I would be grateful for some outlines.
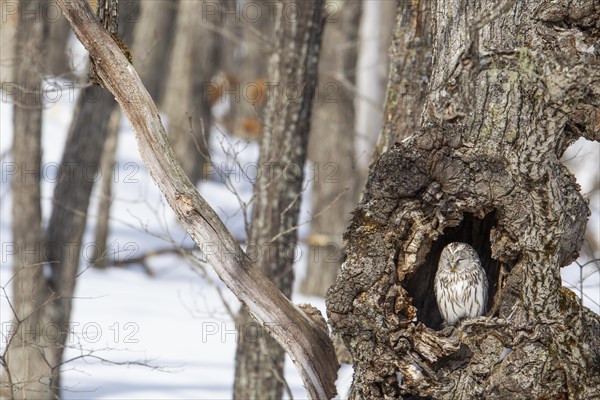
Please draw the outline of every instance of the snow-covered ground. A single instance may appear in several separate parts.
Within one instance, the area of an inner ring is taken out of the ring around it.
[[[98,271],[88,266],[89,255],[94,249],[92,236],[97,204],[94,200],[90,206],[88,230],[84,239],[82,271],[77,282],[72,319],[73,331],[65,358],[69,361],[63,369],[64,399],[158,399],[162,398],[195,399],[230,399],[232,395],[236,338],[235,326],[215,288],[194,269],[180,258],[170,255],[151,258],[149,264],[156,274],[151,278],[140,268],[110,268]],[[138,152],[134,136],[127,122],[123,121],[118,143],[117,162],[114,171],[101,171],[114,174],[115,200],[112,207],[110,249],[117,259],[137,257],[151,250],[191,243],[150,178]],[[215,209],[236,237],[244,238],[244,220],[237,197],[230,190],[233,186],[243,201],[250,200],[252,185],[240,169],[233,166],[224,149],[235,149],[242,166],[254,162],[258,153],[257,145],[239,142],[214,130],[211,142],[215,163],[230,172],[230,187],[215,179],[199,184],[200,192]],[[68,96],[66,91],[59,101],[48,105],[44,115],[43,144],[43,217],[46,222],[50,215],[56,168],[60,161],[77,93]],[[11,260],[4,247],[11,239],[11,197],[8,159],[3,158],[1,179],[0,232],[3,249],[0,271],[0,285],[5,289],[0,298],[0,309],[3,335],[7,332],[11,319],[6,296],[10,296]],[[568,158],[577,155],[569,165],[577,174],[584,194],[590,191],[598,172],[600,146],[581,141],[571,147]],[[583,288],[585,305],[600,314],[600,274],[597,267],[589,266],[584,270]],[[12,140],[12,104],[3,101],[0,105],[0,155],[10,149]],[[292,363],[287,359],[286,378],[296,399],[306,398],[306,393]],[[579,294],[581,269],[575,264],[562,270],[564,282]],[[210,277],[223,292],[226,301],[235,312],[240,304],[207,268]],[[591,227],[599,235],[599,197],[594,197],[591,204],[593,213]],[[351,367],[344,366],[339,381],[343,395],[351,380]],[[294,301],[311,303],[324,311],[324,299],[294,296]],[[304,197],[301,219],[308,222],[309,187]],[[305,271],[302,258],[297,264],[297,283]],[[307,235],[308,223],[300,228],[300,237]],[[0,338],[0,351],[5,347],[5,335]]]
[[[89,211],[88,224],[82,247],[82,271],[77,281],[72,318],[72,332],[66,353],[63,377],[64,399],[173,399],[230,399],[232,395],[236,341],[236,327],[214,286],[189,264],[172,254],[150,258],[148,264],[155,274],[152,278],[140,267],[92,269],[88,262],[95,249],[93,231],[96,216],[98,195],[94,195]],[[151,250],[192,244],[151,179],[139,155],[134,135],[126,120],[122,120],[115,167],[113,171],[114,201],[111,208],[110,255],[119,260],[137,257]],[[200,191],[237,238],[244,238],[244,217],[232,187],[243,201],[250,201],[253,185],[245,174],[253,168],[241,169],[233,164],[233,154],[240,165],[253,165],[258,155],[258,145],[225,136],[215,128],[211,143],[214,164],[229,174],[229,186],[223,183],[216,172],[199,186]],[[44,222],[50,217],[53,188],[77,94],[63,97],[45,110],[43,128],[42,207]],[[6,246],[11,242],[11,199],[9,158],[2,159],[0,203],[0,231],[2,246],[0,315],[2,326],[0,352],[4,349],[12,317],[7,301],[11,294],[12,261]],[[0,105],[0,155],[10,149],[12,142],[12,104],[3,101]],[[286,363],[286,378],[295,399],[306,398],[306,392],[290,359]],[[207,266],[208,277],[221,289],[230,308],[236,313],[240,304]],[[302,205],[300,236],[307,236],[309,187]],[[296,295],[293,300],[298,303],[310,303],[325,311],[324,300]],[[351,380],[351,369],[343,368],[340,380],[342,387],[348,387]],[[297,283],[303,277],[304,260],[298,260]],[[306,248],[300,247],[300,253],[306,253]]]

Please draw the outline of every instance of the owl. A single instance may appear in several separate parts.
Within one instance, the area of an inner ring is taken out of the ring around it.
[[[483,315],[487,303],[488,287],[488,280],[477,253],[474,248],[465,243],[455,242],[448,244],[442,251],[434,282],[435,288],[435,294],[439,310],[447,326],[455,325],[460,319],[477,317]]]

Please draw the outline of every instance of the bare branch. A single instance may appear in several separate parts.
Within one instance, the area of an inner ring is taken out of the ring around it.
[[[95,60],[98,74],[107,88],[113,93],[134,128],[138,142],[140,153],[154,180],[184,227],[198,245],[217,274],[246,306],[250,312],[288,352],[298,369],[311,398],[320,399],[331,398],[336,394],[335,383],[337,372],[337,363],[334,350],[327,333],[320,328],[282,294],[277,288],[248,258],[214,211],[199,194],[176,161],[155,105],[135,71],[112,38],[99,24],[84,0],[59,0],[58,4],[72,26],[77,36]]]

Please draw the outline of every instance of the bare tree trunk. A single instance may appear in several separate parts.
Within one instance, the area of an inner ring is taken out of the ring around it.
[[[431,22],[431,0],[420,0],[415,2],[405,1],[398,1],[398,27],[395,31],[390,50],[391,65],[386,102],[385,124],[372,159],[375,160],[395,143],[409,136],[419,128],[424,105],[428,91],[428,82],[431,72],[432,41]]]
[[[330,1],[328,7],[342,6],[325,24],[322,54],[319,67],[319,94],[313,115],[309,148],[309,157],[313,163],[311,177],[313,181],[311,233],[309,244],[307,274],[300,288],[302,294],[324,296],[328,287],[332,285],[337,277],[341,263],[343,243],[342,235],[350,217],[350,211],[357,205],[360,180],[355,167],[355,125],[354,94],[357,53],[358,31],[361,12],[361,3],[357,1],[338,3]]]
[[[15,299],[17,302],[28,301],[38,305],[43,315],[31,329],[41,339],[14,353],[9,346],[6,361],[13,385],[30,381],[23,378],[33,378],[34,389],[41,392],[30,393],[31,387],[14,395],[19,398],[53,398],[58,396],[60,385],[60,371],[62,355],[68,334],[72,297],[79,263],[81,242],[85,226],[90,194],[94,183],[107,132],[106,125],[111,113],[116,107],[115,99],[107,91],[96,86],[89,86],[81,92],[65,148],[53,199],[54,205],[46,233],[45,242],[39,240],[37,246],[45,251],[37,259],[38,266],[30,270],[37,281],[15,288],[15,294],[30,296],[30,300]],[[40,70],[37,65],[41,52],[39,48],[34,47],[36,42],[32,42],[25,47],[32,62],[24,58],[20,65],[31,65],[33,69],[21,68],[19,74],[29,70],[29,79],[41,80]],[[24,117],[17,112],[14,116],[39,122],[29,106]],[[128,39],[131,32],[131,24],[124,24],[125,28],[124,38]],[[27,208],[24,204],[35,204],[22,201],[15,197],[15,206]],[[37,220],[33,217],[26,222],[26,229],[32,232],[31,224]],[[10,340],[19,345],[18,335],[13,335]],[[19,129],[15,129],[16,138],[20,138]],[[19,214],[15,214],[15,222],[20,220]],[[37,106],[42,107],[40,94]],[[14,354],[26,355],[25,360]],[[36,155],[36,148],[32,147],[32,154]],[[48,333],[49,326],[56,330]],[[43,266],[49,270],[42,273]],[[31,14],[41,20],[40,15]],[[30,312],[39,311],[31,307]],[[27,2],[27,8],[33,3]],[[44,260],[50,265],[44,266]]]
[[[50,75],[66,78],[72,78],[71,64],[70,59],[67,53],[67,48],[69,36],[71,32],[70,26],[68,22],[62,14],[55,0],[45,3],[42,16],[49,20],[49,27],[48,34],[45,39],[46,41],[45,46],[47,50],[47,56],[45,62],[45,69]]]
[[[267,106],[265,130],[261,140],[259,163],[261,171],[255,184],[251,231],[247,250],[252,259],[264,270],[266,274],[281,290],[285,296],[290,297],[293,283],[293,266],[297,240],[297,225],[309,132],[313,98],[317,82],[318,63],[323,25],[323,5],[322,1],[306,2],[289,0],[277,4],[277,44],[275,52],[270,60],[269,82],[278,82],[281,86],[271,91]],[[234,399],[281,399],[284,386],[283,373],[284,351],[250,316],[244,307],[238,316],[239,341],[236,352],[236,370],[234,388]],[[299,96],[292,99],[287,91],[281,89],[286,85],[293,85],[301,91]],[[282,15],[283,8],[288,10],[292,7],[300,11],[291,17]]]
[[[214,27],[220,25],[220,3],[213,3],[205,1],[183,1],[179,6],[175,31],[174,44],[168,82],[163,103],[163,107],[168,118],[168,130],[170,142],[184,170],[193,182],[199,181],[204,175],[204,169],[209,157],[208,140],[212,121],[210,95],[212,89],[211,81],[219,61],[219,51],[220,35],[216,33]],[[214,13],[205,12],[208,4],[219,9]]]
[[[4,85],[8,83],[14,83],[15,74],[13,71],[16,64],[16,56],[17,28],[20,21],[18,3],[12,0],[0,0],[0,8],[2,11],[2,20],[0,26],[0,83]]]
[[[151,2],[140,2],[138,6],[133,5],[129,6],[130,10],[124,10],[125,18],[136,22],[132,48],[134,56],[134,62],[142,80],[149,92],[156,102],[160,101],[164,88],[164,75],[168,65],[169,56],[175,23],[175,19],[178,2],[170,0],[160,0]],[[118,140],[118,133],[120,126],[121,111],[115,108],[112,113],[107,127],[108,131],[101,163],[102,176],[94,242],[97,250],[93,256],[91,261],[95,267],[105,268],[109,260],[108,253],[108,239],[110,227],[110,210],[112,202],[112,188],[114,175],[115,157]]]
[[[53,270],[49,282],[56,295],[53,300],[54,314],[53,321],[61,328],[60,337],[57,343],[61,345],[54,348],[55,360],[61,360],[64,349],[62,345],[66,342],[72,305],[72,296],[74,291],[81,253],[82,240],[87,220],[87,213],[92,189],[99,175],[110,171],[97,171],[109,130],[108,122],[117,105],[113,97],[106,89],[96,86],[87,86],[80,94],[65,146],[53,199],[54,205],[46,232],[47,260]],[[134,25],[123,20],[125,15],[121,14],[122,37],[126,42],[130,42]],[[55,381],[60,381],[59,368],[54,369]],[[121,8],[131,6],[135,0],[121,3]]]
[[[46,232],[47,261],[52,269],[49,285],[56,296],[52,297],[54,313],[53,322],[63,329],[57,344],[65,343],[68,335],[67,329],[71,311],[75,280],[80,261],[81,243],[87,219],[87,211],[91,192],[96,179],[96,174],[105,140],[108,131],[106,125],[116,104],[113,98],[103,88],[91,86],[84,89],[80,94],[64,151],[58,178],[53,197],[53,208]],[[52,349],[55,360],[61,360],[63,351],[63,346],[56,346]],[[59,368],[54,369],[54,381],[59,384]]]
[[[530,1],[500,3],[484,1],[476,4],[461,0],[432,0],[431,18],[432,52],[431,74],[422,122],[407,140],[396,142],[407,133],[397,129],[396,112],[405,113],[388,98],[385,133],[392,136],[385,151],[373,166],[364,196],[346,233],[349,257],[327,299],[328,313],[335,330],[341,334],[355,361],[351,399],[378,398],[489,399],[599,398],[600,318],[578,303],[574,293],[561,286],[560,268],[576,259],[584,236],[588,210],[573,176],[559,162],[560,155],[576,137],[600,140],[599,123],[600,66],[596,44],[600,36],[600,6],[594,1],[542,3]],[[433,293],[433,280],[442,248],[452,241],[467,242],[476,249],[487,274],[490,290],[487,315],[443,329]],[[401,16],[398,32],[404,31],[403,21],[415,20]],[[418,112],[420,100],[413,103]],[[413,14],[407,6],[403,12]]]
[[[208,263],[231,290],[248,308],[250,312],[257,320],[289,353],[301,376],[311,399],[333,398],[336,392],[335,383],[338,366],[324,320],[316,315],[313,308],[294,306],[251,260],[243,251],[214,211],[200,195],[177,162],[168,141],[156,107],[136,73],[109,34],[97,22],[90,23],[92,12],[83,0],[57,0],[70,22],[77,36],[95,60],[103,60],[97,66],[98,76],[115,96],[132,125],[138,140],[140,153],[154,180],[184,227],[204,253]],[[316,65],[318,57],[308,58]]]
[[[357,64],[356,87],[357,91],[356,108],[357,114],[356,123],[357,139],[356,137],[357,164],[362,186],[366,180],[374,149],[383,125],[384,115],[384,107],[390,62],[390,46],[396,23],[396,13],[399,1],[368,1],[363,3],[363,8],[360,25],[360,45]]]
[[[59,392],[51,380],[53,357],[46,351],[47,337],[43,332],[47,316],[47,289],[43,271],[42,247],[43,243],[42,222],[40,198],[41,162],[41,141],[43,98],[41,89],[44,56],[43,45],[46,22],[37,12],[42,2],[32,1],[18,4],[17,12],[19,16],[16,29],[16,66],[13,81],[16,85],[13,120],[14,125],[13,162],[16,168],[12,181],[13,223],[13,290],[12,307],[15,313],[12,325],[12,332],[2,359],[3,374],[2,379],[3,395],[17,399],[31,399],[54,398]]]
[[[110,210],[112,202],[112,188],[114,176],[115,159],[118,141],[118,133],[120,125],[121,111],[116,107],[110,115],[107,127],[107,137],[105,143],[100,165],[101,177],[101,184],[99,190],[99,201],[96,221],[95,236],[94,242],[96,250],[90,261],[96,268],[105,268],[109,260],[108,253],[108,240],[110,224]]]
[[[273,52],[275,39],[273,35],[276,22],[276,16],[273,12],[274,2],[267,0],[258,0],[251,3],[238,2],[239,6],[239,15],[243,16],[241,31],[241,42],[238,48],[241,61],[236,64],[228,66],[229,74],[235,76],[234,88],[235,96],[231,102],[230,118],[232,119],[231,132],[237,135],[249,139],[259,138],[264,128],[264,110],[266,102],[265,85],[267,80],[268,64],[269,55]],[[252,19],[255,11],[258,17]],[[237,77],[233,72],[238,72]],[[248,7],[249,3],[253,7]]]
[[[165,89],[166,75],[171,55],[178,3],[176,0],[154,0],[152,1],[140,1],[140,6],[139,14],[131,14],[131,18],[139,16],[139,21],[136,17],[136,22],[132,51],[134,55],[134,64],[146,88],[156,103],[161,103]]]

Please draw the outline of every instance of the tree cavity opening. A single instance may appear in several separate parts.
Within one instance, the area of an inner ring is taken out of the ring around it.
[[[496,225],[497,220],[494,212],[490,212],[482,220],[470,213],[464,213],[462,222],[458,226],[446,229],[443,236],[433,242],[424,264],[420,266],[417,272],[407,280],[406,289],[413,300],[413,304],[417,309],[417,320],[434,329],[440,329],[443,321],[438,309],[434,292],[434,279],[441,252],[448,243],[455,242],[463,242],[471,245],[477,252],[487,276],[489,289],[488,293],[487,312],[491,309],[496,291],[500,266],[500,262],[491,258],[490,235],[491,229]]]

